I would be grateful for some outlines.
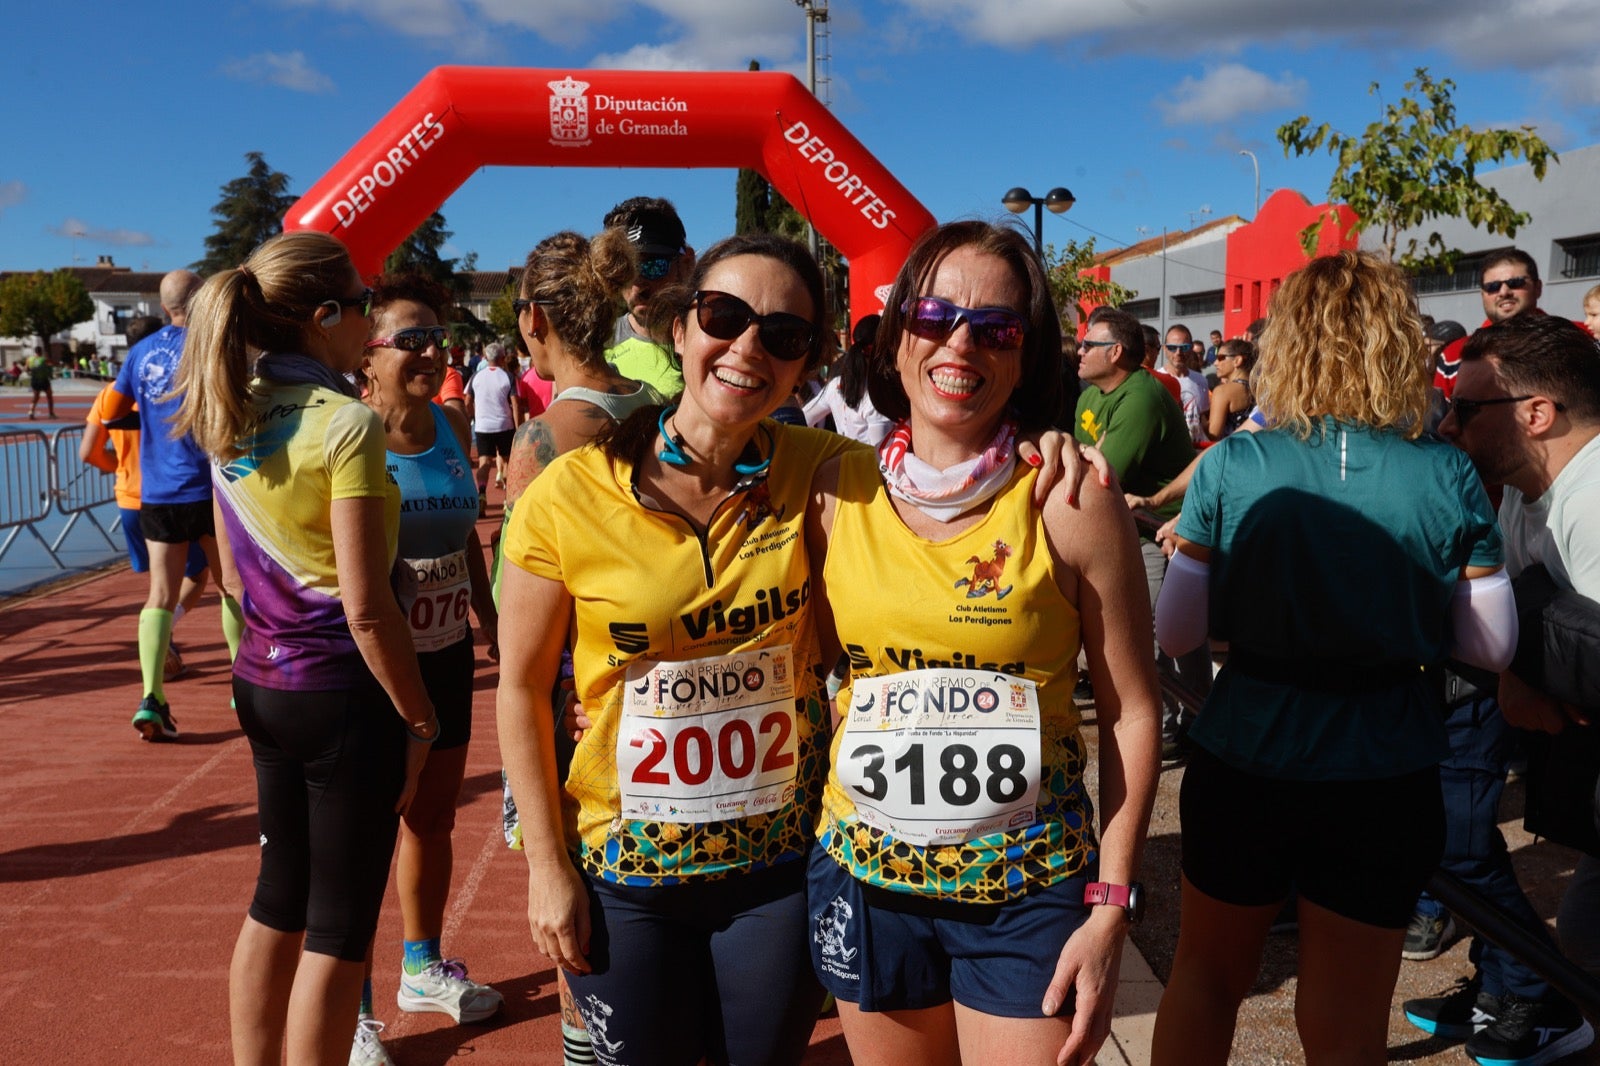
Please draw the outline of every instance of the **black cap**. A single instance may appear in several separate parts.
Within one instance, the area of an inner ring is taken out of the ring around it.
[[[1447,345],[1467,336],[1467,331],[1459,322],[1452,320],[1438,320],[1427,331],[1427,339]]]
[[[628,238],[636,247],[642,255],[675,256],[682,251],[686,235],[684,227],[677,217],[661,213],[652,213],[645,217],[639,218],[625,228]]]

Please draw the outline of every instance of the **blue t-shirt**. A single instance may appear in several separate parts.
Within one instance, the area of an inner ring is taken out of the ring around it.
[[[1280,779],[1361,780],[1395,776],[1430,766],[1448,754],[1441,714],[1419,667],[1443,662],[1448,649],[1450,599],[1463,567],[1501,564],[1502,539],[1482,484],[1464,452],[1436,440],[1407,441],[1395,433],[1326,421],[1304,442],[1283,428],[1231,435],[1208,450],[1194,472],[1177,529],[1180,536],[1211,549],[1210,634],[1230,643],[1230,656],[1190,734],[1197,744],[1241,770]]]
[[[142,504],[179,504],[211,501],[212,493],[209,460],[188,435],[175,439],[170,435],[182,398],[169,395],[184,347],[185,328],[169,325],[136,344],[127,355],[113,387],[119,393],[136,401],[141,413],[140,443],[141,493]]]

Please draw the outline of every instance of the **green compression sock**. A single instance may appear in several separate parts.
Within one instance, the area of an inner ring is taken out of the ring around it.
[[[369,976],[363,982],[360,1006],[358,1014],[362,1017],[372,1017],[372,984]]]
[[[145,694],[152,696],[164,703],[163,671],[167,648],[169,647],[173,623],[173,612],[161,609],[144,608],[139,615],[138,638],[140,665]]]
[[[236,657],[244,626],[242,611],[237,600],[224,595],[221,604],[222,629],[230,654],[231,663]]]

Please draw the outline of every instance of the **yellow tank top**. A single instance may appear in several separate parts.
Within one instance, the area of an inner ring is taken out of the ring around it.
[[[826,710],[815,630],[810,617],[810,572],[802,530],[816,467],[855,443],[832,434],[770,423],[772,458],[767,478],[732,496],[715,512],[703,539],[682,517],[645,508],[634,494],[632,465],[589,447],[560,456],[533,482],[513,511],[504,541],[504,561],[565,585],[574,598],[573,660],[577,692],[593,724],[577,747],[563,793],[568,842],[590,874],[616,883],[648,886],[715,878],[802,858],[813,837],[825,767]]]
[[[888,499],[872,454],[851,454],[841,461],[837,507],[824,572],[835,623],[851,664],[850,682],[837,697],[840,726],[834,738],[820,833],[821,844],[858,880],[894,891],[971,902],[1002,902],[1081,870],[1094,856],[1092,808],[1081,781],[1085,755],[1072,698],[1080,636],[1078,613],[1058,587],[1041,516],[1030,502],[1034,471],[1022,466],[979,523],[946,541],[928,541],[907,530]]]

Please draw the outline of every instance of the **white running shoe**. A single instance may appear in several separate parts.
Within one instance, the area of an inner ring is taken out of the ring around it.
[[[359,1019],[349,1060],[349,1066],[396,1066],[379,1039],[379,1035],[385,1027],[384,1023],[377,1021],[370,1016],[364,1015]]]
[[[413,975],[402,972],[397,995],[398,1007],[409,1012],[436,1012],[448,1014],[458,1023],[473,1023],[487,1019],[501,1008],[504,997],[490,986],[479,984],[468,979],[466,967],[459,958],[432,962],[421,974]]]

